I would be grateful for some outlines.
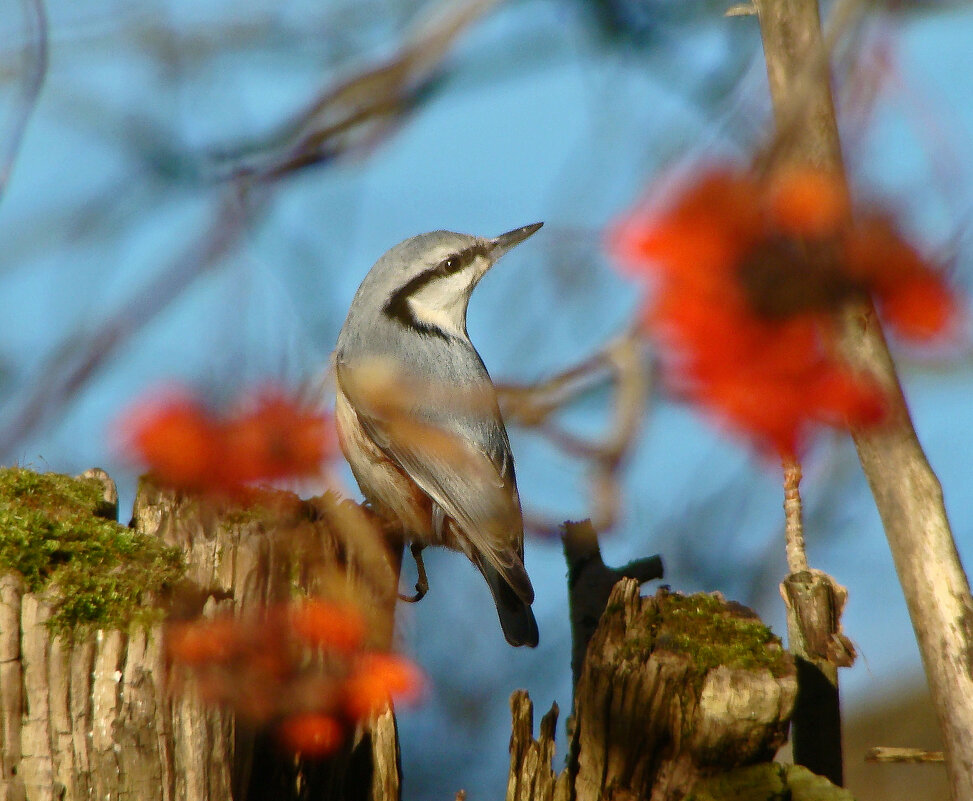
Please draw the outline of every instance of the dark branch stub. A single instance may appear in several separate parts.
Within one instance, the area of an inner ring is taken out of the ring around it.
[[[601,555],[597,534],[589,520],[578,522],[567,521],[563,525],[564,533],[562,539],[565,556],[568,566],[568,580],[570,615],[572,634],[572,668],[573,686],[577,686],[589,642],[604,612],[610,595],[616,583],[625,578],[635,579],[641,585],[648,581],[662,578],[664,574],[662,559],[656,555],[632,561],[618,568],[611,568],[605,565]]]

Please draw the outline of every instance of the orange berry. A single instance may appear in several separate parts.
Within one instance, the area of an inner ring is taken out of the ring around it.
[[[215,429],[205,410],[195,401],[187,397],[168,397],[154,403],[139,404],[121,424],[126,437],[139,458],[163,483],[190,488],[203,484],[211,473],[216,456],[216,434]]]
[[[234,652],[238,644],[238,634],[236,626],[231,619],[217,619],[213,620],[170,624],[167,628],[166,646],[171,658],[176,661],[192,665],[226,661]]]
[[[956,301],[948,288],[935,274],[913,277],[880,299],[880,307],[888,322],[901,337],[921,343],[948,336],[955,328],[959,313]]]
[[[296,634],[310,645],[328,647],[345,652],[350,652],[360,647],[365,637],[365,623],[360,611],[348,604],[339,604],[317,599],[311,599],[297,606],[292,613],[292,626]]]
[[[350,716],[356,719],[365,718],[379,713],[389,706],[393,698],[400,698],[405,701],[414,700],[418,695],[422,686],[422,676],[418,669],[407,659],[393,654],[374,653],[364,656],[357,669],[345,683],[345,705]]]
[[[924,341],[955,328],[959,305],[942,279],[899,232],[890,217],[876,212],[851,216],[851,200],[842,175],[807,167],[787,170],[766,181],[733,167],[702,170],[663,206],[636,209],[615,228],[608,244],[615,258],[656,279],[656,286],[641,314],[643,325],[658,337],[664,382],[682,398],[696,403],[733,428],[752,436],[762,448],[796,454],[817,423],[849,428],[881,424],[888,402],[880,387],[856,375],[837,354],[833,313],[848,302],[873,296],[887,321],[903,336]]]
[[[278,725],[278,734],[285,747],[310,757],[322,757],[333,753],[343,742],[345,735],[343,725],[335,717],[322,713],[305,713],[289,716]]]
[[[296,401],[275,390],[266,392],[258,398],[252,411],[238,416],[225,424],[222,433],[224,457],[223,473],[228,483],[235,484],[297,476],[312,475],[317,471],[331,448],[331,431],[326,416],[307,411]]]
[[[851,205],[846,186],[841,176],[833,172],[807,167],[790,169],[780,173],[771,180],[767,199],[772,220],[783,232],[796,236],[822,237],[836,233],[850,217]]]

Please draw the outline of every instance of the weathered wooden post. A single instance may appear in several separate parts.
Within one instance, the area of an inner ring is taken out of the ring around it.
[[[399,797],[398,743],[391,711],[362,727],[344,751],[327,760],[308,763],[278,749],[267,733],[238,723],[230,712],[204,704],[189,680],[174,694],[167,685],[160,606],[178,616],[252,613],[299,590],[314,591],[333,574],[354,585],[357,598],[385,612],[372,619],[386,622],[369,632],[370,643],[387,646],[391,637],[397,567],[379,539],[354,534],[363,521],[359,507],[329,495],[306,503],[287,493],[268,494],[259,505],[214,504],[142,483],[137,494],[131,529],[115,524],[111,481],[100,471],[79,479],[5,469],[0,506],[0,554],[8,571],[0,579],[0,800],[43,801],[125,797],[146,801],[254,801],[318,797],[394,801]],[[11,564],[18,540],[31,532],[39,538],[24,545],[23,563]],[[123,574],[137,583],[117,584]]]

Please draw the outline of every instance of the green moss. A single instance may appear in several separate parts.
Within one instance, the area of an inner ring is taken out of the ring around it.
[[[762,763],[704,779],[699,782],[690,794],[687,801],[790,801],[790,792],[787,786],[785,766],[777,763]]]
[[[723,601],[711,595],[699,594],[688,596],[669,594],[659,600],[659,616],[664,622],[656,641],[656,647],[691,656],[698,667],[705,670],[721,665],[731,668],[755,670],[766,668],[775,676],[781,676],[789,667],[779,639],[760,620],[729,609]]]
[[[161,611],[145,604],[146,594],[156,594],[179,579],[185,570],[180,549],[167,547],[156,538],[140,534],[104,517],[107,511],[100,484],[94,479],[76,479],[55,474],[39,474],[20,468],[4,468],[0,470],[0,571],[16,571],[22,575],[29,591],[37,593],[49,592],[54,609],[50,624],[55,632],[71,636],[95,628],[123,628],[133,624],[147,624],[161,618]]]
[[[813,774],[804,767],[774,763],[763,763],[742,768],[702,780],[687,797],[687,801],[855,801],[850,792],[834,785],[824,778]]]
[[[767,668],[776,678],[789,671],[789,663],[778,638],[759,620],[727,606],[725,602],[712,595],[700,594],[687,596],[660,591],[650,612],[643,617],[640,633],[626,643],[627,656],[646,655],[652,650],[683,654],[690,658],[696,671],[702,676],[710,669],[721,665],[729,668],[756,670]]]

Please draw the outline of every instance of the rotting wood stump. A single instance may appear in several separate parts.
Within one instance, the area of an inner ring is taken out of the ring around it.
[[[637,799],[664,801],[686,798],[699,783],[725,777],[742,767],[769,762],[785,739],[797,688],[794,664],[777,639],[749,610],[712,595],[681,596],[661,589],[654,597],[640,598],[637,581],[625,579],[615,586],[599,625],[590,642],[576,691],[569,731],[568,765],[558,776],[551,767],[557,707],[543,719],[539,740],[533,740],[531,702],[525,693],[515,693],[511,700],[514,722],[507,801],[627,801]]]
[[[67,592],[57,585],[34,590],[20,571],[0,575],[0,801],[87,801],[92,798],[143,801],[275,801],[320,798],[360,801],[398,801],[400,789],[399,751],[394,719],[390,711],[359,733],[343,752],[326,760],[308,763],[280,751],[267,732],[240,725],[230,713],[203,704],[190,684],[174,695],[166,686],[162,626],[135,615],[126,626],[73,626],[89,607],[105,600],[101,586]],[[154,597],[148,580],[142,602],[150,609],[165,600],[171,614],[188,617],[228,612],[238,616],[291,596],[296,588],[313,593],[337,571],[364,602],[388,611],[374,619],[388,621],[368,634],[376,647],[391,642],[397,566],[384,547],[372,538],[351,536],[361,509],[328,495],[305,503],[289,493],[273,493],[271,506],[214,505],[143,483],[136,498],[131,531],[103,519],[115,516],[114,485],[102,471],[91,471],[77,483],[84,501],[69,510],[67,535],[86,518],[101,518],[108,532],[178,547],[185,559],[185,572],[174,592],[169,585],[166,598]],[[53,519],[67,515],[65,503],[51,510],[38,509],[30,524],[43,529],[45,513]],[[68,477],[45,477],[23,471],[25,482],[57,479],[70,495],[77,488]],[[71,561],[67,546],[47,546],[59,561]],[[38,496],[53,493],[50,480],[32,490]],[[64,609],[80,608],[79,617],[63,623]],[[91,496],[91,481],[100,482],[100,491]]]

